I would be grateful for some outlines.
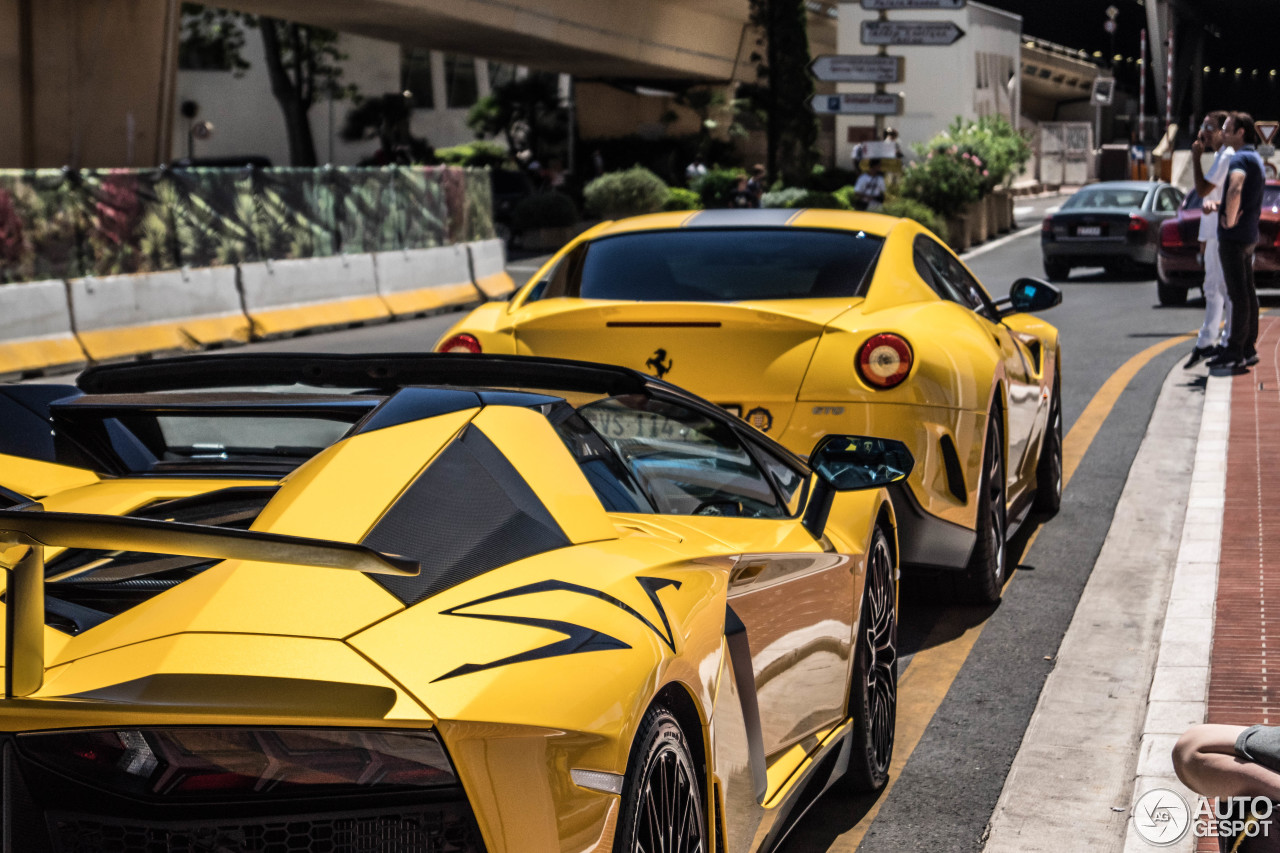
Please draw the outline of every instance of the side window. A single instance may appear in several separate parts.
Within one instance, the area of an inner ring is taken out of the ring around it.
[[[1159,210],[1162,212],[1176,212],[1179,200],[1175,191],[1166,189],[1162,191],[1159,201]]]
[[[941,298],[963,305],[973,310],[983,310],[988,302],[980,285],[968,272],[947,250],[930,238],[920,235],[916,240],[916,262],[918,270],[922,262],[932,272],[932,279],[925,277]]]
[[[634,475],[659,513],[683,515],[701,514],[755,518],[785,518],[791,513],[778,499],[767,475],[758,467],[731,427],[683,406],[638,395],[627,395],[595,401],[578,410]]]
[[[775,485],[785,504],[789,515],[794,516],[800,511],[808,478],[808,472],[789,463],[758,444],[753,443],[752,450],[756,458],[760,460],[772,478]]]
[[[547,417],[572,455],[607,512],[653,513],[654,509],[648,497],[631,472],[617,457],[611,448],[580,414],[568,404],[562,402],[554,405]]]

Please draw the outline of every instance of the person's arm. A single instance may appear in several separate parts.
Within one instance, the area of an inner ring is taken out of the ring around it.
[[[1207,181],[1204,175],[1201,160],[1204,152],[1204,146],[1198,137],[1191,145],[1194,182],[1195,189],[1202,199],[1207,197],[1215,188],[1217,184]]]
[[[1234,170],[1229,174],[1225,190],[1222,211],[1224,228],[1232,228],[1238,223],[1241,211],[1242,190],[1245,179],[1245,173],[1241,170]]]

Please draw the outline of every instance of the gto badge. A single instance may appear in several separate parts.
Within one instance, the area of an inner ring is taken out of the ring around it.
[[[845,410],[843,406],[814,406],[812,413],[815,415],[842,415]]]
[[[668,358],[667,353],[665,349],[660,348],[655,351],[654,355],[645,362],[646,366],[656,374],[657,378],[661,379],[673,368],[673,359]]]

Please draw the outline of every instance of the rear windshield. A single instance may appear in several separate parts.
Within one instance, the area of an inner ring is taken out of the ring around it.
[[[845,298],[862,295],[884,239],[864,233],[787,228],[783,229],[686,229],[622,234],[588,243],[566,256],[534,290],[530,300],[565,297],[608,300],[720,302],[820,298]]]
[[[1137,189],[1105,188],[1087,188],[1076,193],[1063,204],[1063,209],[1078,208],[1112,208],[1121,209],[1140,208],[1147,194],[1147,190]]]

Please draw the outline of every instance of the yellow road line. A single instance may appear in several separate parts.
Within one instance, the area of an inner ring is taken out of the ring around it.
[[[899,681],[897,722],[894,751],[887,786],[859,823],[839,838],[828,853],[845,853],[856,850],[889,794],[985,626],[985,619],[967,627],[964,623],[977,617],[962,610],[950,610],[932,630],[922,649],[914,655]],[[1063,483],[1065,488],[1110,412],[1133,377],[1156,356],[1194,336],[1189,334],[1167,339],[1149,347],[1130,358],[1101,386],[1063,441]],[[1027,540],[1023,553],[1029,551],[1040,529],[1038,524]],[[1006,584],[1012,583],[1014,571]]]

